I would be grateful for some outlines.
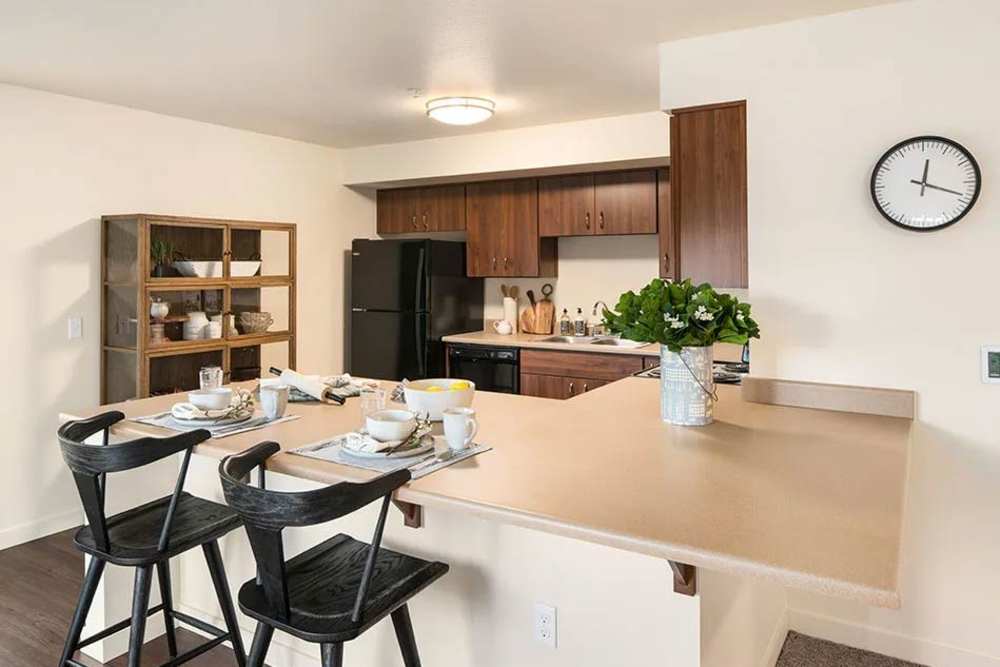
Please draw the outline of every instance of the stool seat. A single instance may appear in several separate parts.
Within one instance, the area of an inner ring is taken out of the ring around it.
[[[199,498],[184,492],[180,494],[170,529],[168,547],[165,551],[158,551],[158,543],[171,496],[167,496],[107,518],[107,529],[111,544],[108,550],[102,550],[96,546],[91,526],[83,526],[75,535],[75,545],[84,552],[120,566],[142,566],[156,563],[223,536],[241,525],[241,520],[235,512],[224,505]]]
[[[351,619],[357,591],[362,579],[370,545],[343,534],[339,534],[287,561],[286,570],[290,616],[287,621],[279,620],[267,600],[264,589],[253,579],[242,585],[238,596],[240,608],[248,615],[309,642],[328,643],[351,640],[404,604],[412,597],[448,571],[448,564],[432,562],[383,548],[378,551],[370,584],[359,620],[355,623]]]

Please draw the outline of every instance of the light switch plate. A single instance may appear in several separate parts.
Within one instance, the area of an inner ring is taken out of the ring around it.
[[[83,338],[82,323],[82,318],[78,317],[70,317],[68,320],[68,338],[71,340]]]
[[[1000,345],[983,345],[981,353],[981,364],[982,382],[989,383],[1000,384]]]

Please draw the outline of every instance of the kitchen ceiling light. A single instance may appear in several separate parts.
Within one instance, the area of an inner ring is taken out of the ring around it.
[[[488,119],[493,115],[495,108],[495,103],[490,99],[474,97],[445,97],[429,100],[426,104],[426,112],[428,116],[440,122],[455,125],[469,125],[479,123]]]

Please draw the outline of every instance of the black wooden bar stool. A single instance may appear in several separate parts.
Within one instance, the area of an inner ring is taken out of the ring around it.
[[[248,663],[252,667],[262,667],[275,628],[309,642],[321,644],[322,667],[340,667],[343,663],[343,643],[355,638],[390,614],[406,667],[419,667],[420,663],[406,602],[449,570],[445,563],[430,562],[379,547],[392,492],[411,479],[407,469],[387,474],[364,483],[343,482],[320,489],[293,493],[269,491],[249,485],[249,473],[281,449],[275,442],[264,442],[238,455],[225,459],[219,467],[227,503],[241,515],[258,567],[258,579],[243,583],[238,596],[241,610],[258,621]],[[382,503],[371,546],[340,533],[285,562],[282,534],[284,527],[316,525],[347,515],[380,498]]]
[[[120,412],[108,412],[89,419],[67,422],[57,431],[63,456],[73,474],[89,524],[75,534],[76,547],[92,556],[58,667],[84,667],[72,657],[77,650],[130,626],[128,667],[139,667],[147,615],[163,611],[170,659],[164,666],[174,666],[188,661],[229,639],[232,643],[237,665],[244,667],[246,658],[217,540],[240,525],[240,517],[226,506],[198,498],[182,491],[193,447],[212,436],[203,429],[165,438],[148,437],[117,444],[108,444],[109,428],[126,417]],[[173,609],[168,559],[198,546],[202,547],[227,627],[225,631]],[[170,495],[110,517],[105,517],[106,475],[143,466],[179,452],[184,454],[174,491]],[[135,568],[132,617],[115,624],[82,641],[80,636],[106,563]],[[183,622],[213,636],[211,640],[178,656],[174,620]],[[148,608],[153,566],[158,574],[162,603]],[[88,437],[103,431],[103,446],[83,444]]]

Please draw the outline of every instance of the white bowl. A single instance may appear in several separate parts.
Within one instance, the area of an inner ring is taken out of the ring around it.
[[[237,260],[230,261],[230,273],[231,277],[250,277],[254,276],[261,265],[261,261]]]
[[[442,378],[421,380],[410,382],[404,387],[404,394],[407,407],[415,413],[427,413],[430,420],[441,421],[443,410],[454,407],[467,407],[471,406],[475,391],[475,383],[458,378]],[[469,385],[464,389],[451,389],[452,385],[459,382]]]
[[[183,260],[173,262],[173,266],[184,276],[189,277],[194,277],[209,278],[222,276],[222,261],[193,261]]]
[[[192,391],[188,393],[188,399],[190,403],[203,410],[221,410],[229,407],[232,400],[232,389],[226,387]]]
[[[369,434],[377,440],[384,442],[403,440],[413,433],[417,426],[415,414],[407,410],[386,409],[375,412],[366,418],[366,427]]]

